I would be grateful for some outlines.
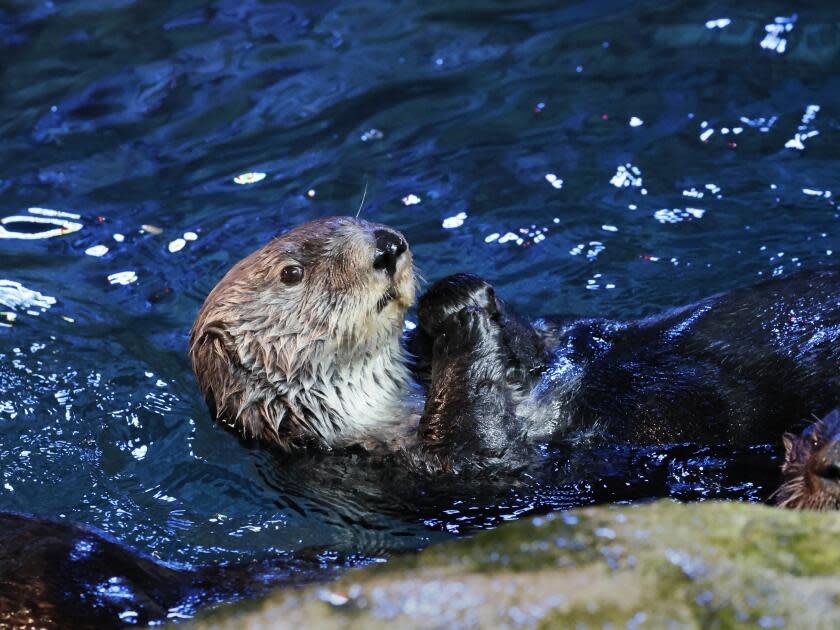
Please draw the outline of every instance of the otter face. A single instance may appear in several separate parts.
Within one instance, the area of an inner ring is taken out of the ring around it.
[[[411,253],[403,235],[385,226],[343,216],[309,222],[279,237],[235,265],[208,296],[191,331],[190,354],[198,381],[216,416],[245,434],[286,447],[308,441],[326,446],[387,419],[403,396],[408,379],[399,344],[406,310],[414,300],[415,284]]]
[[[787,433],[784,437],[786,453],[782,469],[784,482],[775,495],[776,504],[782,507],[828,511],[840,509],[840,409],[835,409],[821,420],[809,426],[798,436]]]

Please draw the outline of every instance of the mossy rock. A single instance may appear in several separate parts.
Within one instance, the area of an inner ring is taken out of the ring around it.
[[[730,628],[735,627],[840,628],[840,513],[804,513],[742,503],[681,504],[663,501],[641,506],[614,506],[583,509],[525,520],[467,539],[432,547],[415,555],[396,558],[388,563],[348,572],[336,582],[297,589],[280,589],[262,600],[218,608],[195,620],[200,628],[307,628],[311,627],[384,628],[529,627],[562,628]]]

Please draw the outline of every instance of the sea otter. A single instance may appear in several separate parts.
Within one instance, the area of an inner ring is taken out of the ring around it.
[[[808,426],[798,435],[788,433],[784,435],[785,456],[782,468],[783,483],[773,497],[774,503],[781,507],[796,509],[805,509],[825,511],[840,510],[840,408],[836,408],[820,420]]]
[[[286,449],[313,447],[325,450],[356,447],[375,453],[399,454],[409,463],[428,470],[465,470],[498,465],[517,466],[535,443],[597,437],[643,444],[696,440],[741,444],[778,435],[804,414],[823,412],[840,402],[837,337],[840,333],[840,272],[805,272],[714,297],[636,322],[572,318],[530,322],[516,315],[485,280],[462,273],[437,282],[419,301],[419,327],[407,341],[412,357],[401,344],[404,315],[414,298],[415,284],[411,253],[403,235],[389,227],[345,216],[309,222],[279,237],[235,265],[208,295],[191,332],[190,354],[199,385],[216,417],[250,438]]]

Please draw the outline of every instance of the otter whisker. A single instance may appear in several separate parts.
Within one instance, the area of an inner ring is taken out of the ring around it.
[[[366,196],[367,189],[368,185],[368,181],[366,178],[362,199],[359,206],[359,207],[355,216],[355,218],[359,218]]]

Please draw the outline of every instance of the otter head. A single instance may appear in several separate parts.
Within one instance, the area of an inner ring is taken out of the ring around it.
[[[345,217],[312,221],[282,235],[236,264],[212,290],[202,307],[191,332],[190,351],[194,372],[213,414],[245,435],[284,447],[311,444],[327,447],[366,436],[376,437],[377,429],[392,422],[399,413],[409,379],[399,342],[404,322],[403,315],[414,299],[415,285],[411,254],[403,236],[389,227]]]
[[[827,415],[821,420],[807,427],[800,435],[787,434],[783,437],[786,452],[782,470],[784,482],[775,495],[775,503],[782,507],[828,511],[840,509],[840,407]]]

